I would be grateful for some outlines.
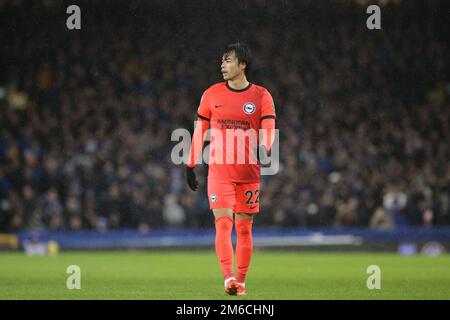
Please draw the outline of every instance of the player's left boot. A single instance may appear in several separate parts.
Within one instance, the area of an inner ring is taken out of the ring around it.
[[[234,279],[236,278],[229,278],[224,281],[225,286],[225,293],[229,295],[236,295],[237,293],[238,288],[237,281]]]
[[[239,296],[246,295],[246,292],[245,283],[237,283],[237,293],[235,293]]]

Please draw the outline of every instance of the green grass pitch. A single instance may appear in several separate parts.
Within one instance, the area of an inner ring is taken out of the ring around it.
[[[432,257],[419,256],[407,257],[384,253],[320,253],[260,251],[255,251],[247,281],[248,296],[238,297],[227,297],[223,291],[223,283],[214,251],[170,252],[149,251],[129,252],[122,251],[112,252],[92,252],[64,252],[54,257],[31,257],[21,253],[0,252],[0,299],[109,299],[208,300],[283,299],[287,300],[312,299],[450,299],[450,256]],[[78,265],[81,269],[81,290],[70,290],[66,288],[66,282],[69,275],[66,270],[69,265]],[[378,265],[381,270],[381,289],[369,290],[366,285],[367,279],[370,275],[366,272],[368,265]]]

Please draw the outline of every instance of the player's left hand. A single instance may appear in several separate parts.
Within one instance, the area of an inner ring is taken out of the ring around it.
[[[262,145],[259,145],[256,149],[255,153],[257,157],[257,160],[261,162],[262,160],[263,164],[268,164],[268,152],[266,146]]]

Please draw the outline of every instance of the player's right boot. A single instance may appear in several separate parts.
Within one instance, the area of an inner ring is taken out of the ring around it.
[[[246,291],[245,284],[243,283],[237,283],[237,293],[235,293],[239,296],[244,295],[246,295]]]
[[[229,278],[224,281],[225,286],[225,293],[228,295],[237,295],[238,287],[237,280],[236,282],[235,278]]]

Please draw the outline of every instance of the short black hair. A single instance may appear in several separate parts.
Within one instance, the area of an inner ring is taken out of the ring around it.
[[[249,48],[245,43],[241,42],[235,42],[237,43],[233,43],[226,46],[223,52],[223,56],[230,54],[232,52],[234,52],[236,57],[238,61],[238,63],[246,63],[245,74],[248,75],[251,69],[252,62],[252,58],[250,49]]]

